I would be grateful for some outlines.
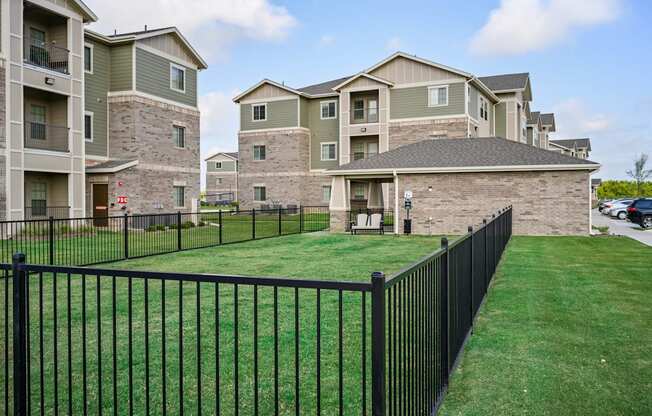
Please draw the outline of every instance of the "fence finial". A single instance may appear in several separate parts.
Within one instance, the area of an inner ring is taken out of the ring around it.
[[[470,233],[473,233],[473,226],[469,225],[467,230],[469,234]]]
[[[441,247],[445,249],[447,249],[449,244],[447,237],[442,237],[441,240]]]

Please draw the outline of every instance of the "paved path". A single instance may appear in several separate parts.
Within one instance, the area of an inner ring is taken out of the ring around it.
[[[641,242],[652,247],[652,230],[643,230],[640,226],[631,223],[625,220],[619,220],[603,215],[596,210],[592,210],[592,214],[593,226],[609,226],[609,233],[612,234],[628,236]]]

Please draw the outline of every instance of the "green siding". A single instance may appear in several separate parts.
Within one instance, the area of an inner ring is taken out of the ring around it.
[[[454,115],[465,113],[465,83],[449,84],[449,98],[447,106],[439,107],[428,107],[428,86],[392,89],[390,97],[391,103],[390,107],[391,119],[411,118]]]
[[[136,47],[136,90],[162,98],[195,107],[197,106],[197,71],[186,67],[186,86],[185,93],[176,91],[170,88],[170,67],[171,61],[163,57]]]
[[[251,130],[275,128],[297,127],[298,117],[297,99],[290,99],[279,101],[272,101],[267,103],[267,120],[254,122],[252,119],[252,104],[243,104],[240,106],[241,110],[241,131]]]
[[[480,118],[479,111],[479,91],[474,87],[470,85],[470,93],[469,106],[468,110],[471,117],[477,120]]]
[[[208,161],[207,164],[207,171],[210,172],[232,172],[236,170],[236,162],[234,161],[222,161],[222,168],[217,170],[216,166],[216,162],[212,161]]]
[[[133,56],[132,45],[127,45],[123,46],[111,47],[111,56],[110,63],[111,67],[110,84],[111,91],[128,91],[133,89],[133,84],[132,80],[133,74]]]
[[[507,138],[506,123],[506,103],[498,103],[495,108],[496,113],[495,116],[496,123],[495,130],[495,135],[498,137]]]
[[[111,52],[108,46],[88,40],[85,41],[93,46],[93,62],[92,64],[93,74],[85,73],[85,111],[89,111],[93,113],[93,142],[85,142],[85,148],[86,154],[106,157],[108,155],[107,148],[107,93],[110,87],[110,78]]]
[[[337,107],[337,112],[338,118],[326,120],[321,120],[320,107],[320,102],[333,100],[333,98],[311,99],[309,105],[309,114],[311,134],[311,169],[326,169],[333,168],[338,166],[338,161],[321,161],[321,147],[320,143],[327,142],[338,142],[337,155],[339,160],[339,101]]]
[[[308,99],[302,98],[300,100],[300,123],[301,127],[303,127],[308,128],[310,124],[309,115],[309,106],[310,104]]]
[[[526,128],[527,139],[527,143],[531,145],[533,145],[533,128],[529,127]]]

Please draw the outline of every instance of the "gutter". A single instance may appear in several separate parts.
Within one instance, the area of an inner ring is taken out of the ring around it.
[[[413,174],[434,173],[462,173],[485,172],[511,172],[534,171],[557,171],[580,170],[597,171],[601,168],[601,164],[584,164],[550,165],[494,166],[451,167],[435,168],[431,167],[421,168],[367,169],[327,171],[326,174],[332,176],[352,175],[363,176],[376,175],[383,174],[387,175],[406,174],[415,173]]]

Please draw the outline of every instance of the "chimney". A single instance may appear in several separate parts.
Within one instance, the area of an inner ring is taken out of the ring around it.
[[[117,29],[114,29],[114,36],[117,35]]]

